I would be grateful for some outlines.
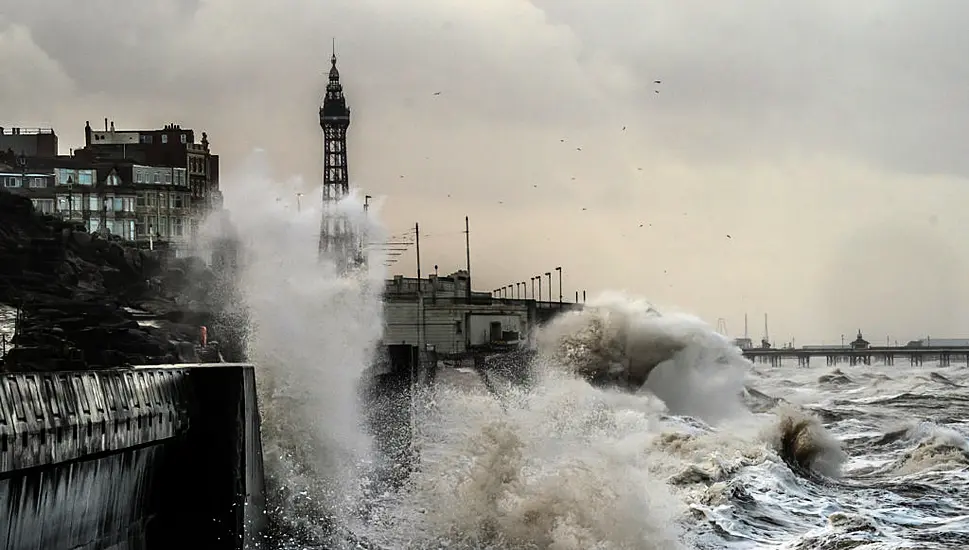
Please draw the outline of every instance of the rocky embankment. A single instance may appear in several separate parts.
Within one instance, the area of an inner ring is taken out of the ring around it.
[[[87,233],[82,226],[35,213],[29,200],[0,190],[0,302],[19,309],[17,333],[0,368],[7,371],[54,371],[211,360],[221,355],[215,346],[199,347],[200,326],[207,326],[209,341],[221,340],[222,355],[228,360],[241,360],[243,330],[238,313],[226,311],[225,304],[233,304],[230,273],[212,271],[198,258],[165,261],[163,252],[136,249],[114,237]]]

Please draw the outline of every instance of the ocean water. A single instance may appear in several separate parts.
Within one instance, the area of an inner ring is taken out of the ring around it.
[[[367,496],[343,509],[343,528],[354,533],[351,548],[611,549],[754,548],[823,549],[955,548],[969,546],[969,406],[967,366],[963,365],[805,367],[751,364],[724,338],[690,315],[651,313],[643,302],[614,295],[600,300],[595,309],[555,322],[535,338],[540,354],[530,365],[535,377],[529,388],[517,386],[493,374],[487,385],[466,369],[445,372],[440,383],[416,399],[419,465],[403,488]],[[644,387],[635,391],[594,387],[579,376],[595,369],[626,369],[645,356],[649,363],[669,352],[671,341],[677,349],[651,372]],[[333,541],[314,547],[312,540],[281,537],[278,548],[337,547]],[[305,508],[295,515],[303,526],[314,521]]]

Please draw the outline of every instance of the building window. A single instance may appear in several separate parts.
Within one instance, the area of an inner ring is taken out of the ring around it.
[[[87,170],[79,171],[77,181],[79,185],[89,186],[93,184],[93,175],[92,171]]]
[[[120,177],[115,174],[110,174],[106,179],[106,185],[111,186],[116,186],[120,185]]]
[[[183,236],[183,219],[179,217],[171,217],[172,229],[172,236],[179,237]]]
[[[166,134],[162,134],[161,136],[161,140],[162,144],[167,144],[168,142],[168,135]]]
[[[94,233],[100,230],[100,220],[97,218],[92,218],[88,220],[88,229],[90,233]]]
[[[170,172],[166,172],[165,177],[165,182],[166,184],[171,185],[172,183],[172,175]]]
[[[152,192],[147,193],[148,205],[150,207],[155,207],[157,203],[156,201],[157,197],[156,193]]]
[[[142,207],[146,206],[145,195],[143,192],[139,192],[136,196],[136,206],[141,207]]]
[[[181,144],[186,144],[187,142],[187,137],[185,133],[182,133],[180,136],[180,140]]]
[[[72,170],[64,169],[56,169],[55,174],[55,179],[56,185],[72,185],[76,183],[76,179],[75,178]]]
[[[168,198],[166,193],[158,192],[158,201],[159,209],[168,209],[169,205],[168,202]]]
[[[38,213],[45,214],[52,214],[54,211],[54,199],[32,199],[33,204],[35,209]]]
[[[156,184],[160,184],[161,182],[160,175],[156,172],[154,175],[154,183]]]
[[[90,195],[88,198],[88,210],[92,212],[97,212],[100,210],[100,206],[98,197],[94,195]]]
[[[5,178],[4,185],[5,187],[10,188],[20,187],[20,178],[18,178],[13,176],[9,176]]]
[[[46,182],[46,178],[40,177],[34,177],[29,179],[29,184],[30,188],[47,188]]]

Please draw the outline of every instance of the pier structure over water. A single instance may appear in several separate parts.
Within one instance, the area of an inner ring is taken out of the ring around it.
[[[812,358],[824,357],[827,365],[847,364],[852,365],[870,365],[875,361],[894,366],[896,359],[907,360],[909,365],[921,365],[927,360],[935,360],[945,367],[956,361],[966,361],[969,365],[969,346],[934,347],[892,346],[877,347],[871,346],[863,347],[830,346],[832,347],[776,348],[755,348],[743,350],[743,356],[754,362],[769,363],[773,366],[778,366],[783,360],[796,360],[799,366],[809,366]]]

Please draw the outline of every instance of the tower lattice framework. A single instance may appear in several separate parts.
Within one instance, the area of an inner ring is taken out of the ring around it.
[[[349,195],[349,182],[346,138],[350,120],[350,110],[346,102],[338,70],[336,66],[337,60],[335,53],[331,57],[331,65],[326,92],[319,114],[323,137],[323,171],[322,214],[319,247],[319,256],[331,258],[340,270],[347,270],[363,262],[361,244],[355,234],[351,223],[345,212],[339,212],[338,203]]]

